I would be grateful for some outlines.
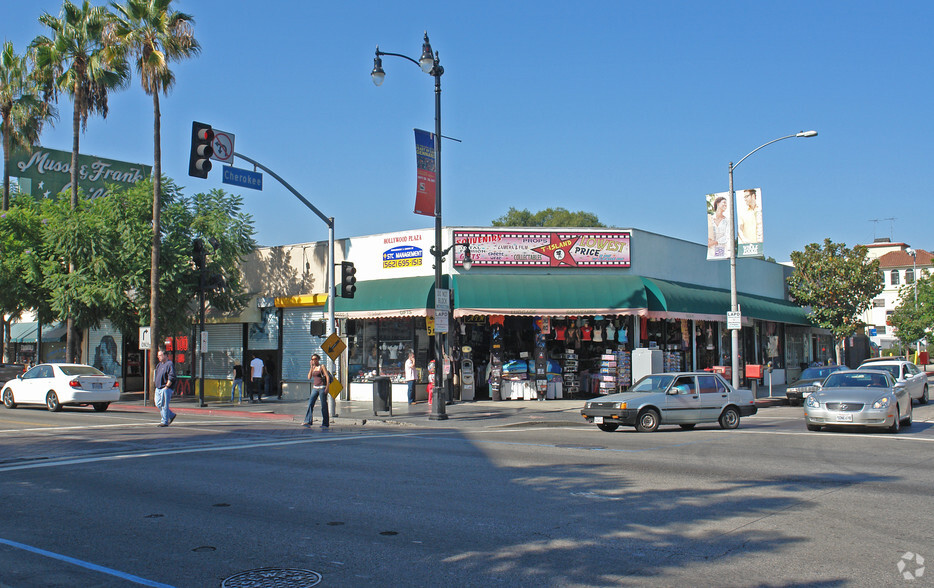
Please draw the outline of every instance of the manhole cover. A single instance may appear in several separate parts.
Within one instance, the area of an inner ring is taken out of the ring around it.
[[[259,568],[238,573],[222,581],[221,588],[300,588],[316,586],[322,579],[322,575],[312,570],[298,569],[270,568]]]

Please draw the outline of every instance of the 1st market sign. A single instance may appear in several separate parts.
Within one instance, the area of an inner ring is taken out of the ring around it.
[[[72,153],[42,147],[30,152],[15,151],[11,157],[11,175],[17,177],[21,192],[40,198],[53,198],[71,189],[71,169]],[[144,165],[79,154],[78,159],[79,188],[92,198],[108,194],[108,185],[131,186],[151,175],[151,166]]]

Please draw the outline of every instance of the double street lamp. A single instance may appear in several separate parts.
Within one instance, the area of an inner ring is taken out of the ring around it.
[[[913,258],[912,278],[914,293],[914,302],[915,312],[917,313],[918,306],[917,289],[917,269],[916,267],[917,251],[911,248],[907,248],[905,252]],[[916,344],[916,360],[918,355],[920,352],[921,339],[919,339]]]
[[[730,213],[730,273],[731,295],[731,310],[734,316],[739,312],[736,271],[737,247],[737,227],[735,211],[736,210],[733,176],[733,172],[743,161],[756,152],[765,147],[779,141],[792,138],[807,138],[817,136],[817,131],[811,130],[777,138],[761,145],[747,154],[736,163],[730,162],[729,167],[729,186],[730,196],[729,201]],[[731,342],[732,362],[731,366],[732,376],[732,384],[734,388],[739,388],[739,329],[733,328],[731,332]]]
[[[434,77],[435,81],[435,128],[434,139],[435,179],[435,244],[429,252],[435,257],[435,289],[437,293],[442,287],[442,263],[444,254],[451,249],[443,250],[442,245],[441,157],[441,80],[444,70],[439,61],[438,53],[432,51],[427,33],[425,31],[421,57],[417,60],[402,54],[381,51],[377,45],[371,76],[375,85],[379,86],[383,83],[386,74],[382,68],[381,56],[396,56],[407,60],[419,66],[422,71]],[[429,416],[429,420],[446,420],[445,401],[441,386],[443,366],[443,349],[440,335],[436,331],[435,338],[435,346],[436,368],[434,376],[434,389],[433,400]]]

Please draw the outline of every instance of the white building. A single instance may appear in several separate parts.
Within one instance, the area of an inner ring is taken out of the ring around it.
[[[882,349],[897,347],[898,341],[892,326],[888,322],[888,318],[901,302],[899,291],[903,286],[914,284],[916,270],[919,276],[929,275],[934,269],[931,252],[920,249],[912,249],[906,243],[892,242],[886,237],[866,246],[868,250],[868,259],[878,259],[885,289],[873,300],[872,307],[862,315],[871,341]],[[915,251],[914,256],[909,253]]]

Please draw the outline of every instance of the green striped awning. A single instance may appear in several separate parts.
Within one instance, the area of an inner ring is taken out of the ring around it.
[[[648,295],[649,305],[649,316],[660,318],[686,318],[700,320],[723,321],[731,306],[730,291],[650,278],[642,278]],[[739,293],[737,299],[743,318],[763,320],[810,326],[807,310],[789,301]]]

